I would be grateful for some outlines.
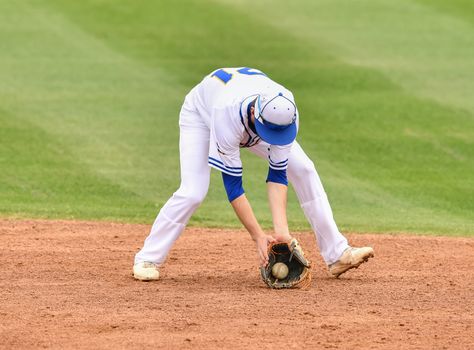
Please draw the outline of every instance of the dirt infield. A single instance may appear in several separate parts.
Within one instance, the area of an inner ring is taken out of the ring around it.
[[[259,279],[256,266],[257,259],[251,239],[243,232],[202,229],[188,229],[178,241],[163,269],[161,281],[147,283],[135,281],[131,275],[132,259],[148,232],[149,226],[90,222],[0,220],[0,349],[59,348],[90,349],[94,348],[207,349],[273,349],[277,348],[386,349],[474,349],[474,239],[378,235],[348,235],[353,245],[367,244],[375,247],[376,257],[356,270],[351,271],[337,280],[328,277],[311,233],[296,233],[314,264],[312,289],[308,291],[267,289]]]

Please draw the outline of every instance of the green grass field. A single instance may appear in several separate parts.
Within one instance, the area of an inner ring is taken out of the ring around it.
[[[41,217],[152,222],[161,206],[179,185],[178,140],[178,112],[186,92],[214,68],[229,66],[257,67],[294,92],[301,116],[299,140],[316,165],[328,193],[340,229],[361,232],[408,232],[474,236],[474,4],[466,0],[372,1],[269,1],[231,0],[211,1],[33,0],[15,1],[0,0],[0,215],[4,217]],[[192,225],[236,227],[240,225],[227,202],[219,174],[214,171],[209,196],[193,218]],[[244,185],[258,217],[267,228],[271,222],[265,194],[266,164],[244,150]],[[292,192],[289,201],[289,214],[292,230],[309,228]]]

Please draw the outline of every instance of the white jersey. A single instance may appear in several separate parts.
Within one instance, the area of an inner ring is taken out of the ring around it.
[[[294,101],[293,94],[281,85],[273,81],[260,71],[243,67],[245,68],[225,68],[217,70],[204,78],[202,82],[193,89],[192,94],[194,105],[210,130],[210,142],[208,163],[212,167],[227,174],[235,176],[242,176],[242,163],[240,157],[240,147],[251,147],[262,141],[249,125],[250,104],[259,94],[275,94],[282,93],[287,97]],[[277,170],[286,170],[292,144],[282,146],[268,145],[268,161],[271,168]]]

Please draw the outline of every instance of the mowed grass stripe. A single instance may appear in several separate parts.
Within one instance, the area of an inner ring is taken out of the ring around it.
[[[30,11],[38,10],[45,19],[41,25],[46,30],[31,41],[42,41],[47,33],[61,32],[54,40],[6,60],[17,69],[34,70],[31,52],[45,65],[49,73],[53,64],[68,62],[69,68],[58,66],[56,76],[25,74],[15,88],[9,90],[8,108],[30,119],[39,114],[45,122],[34,122],[50,130],[61,143],[68,144],[79,163],[83,162],[111,181],[148,199],[155,199],[155,207],[163,203],[179,183],[177,160],[177,112],[186,91],[214,67],[246,64],[260,68],[294,91],[303,117],[300,139],[308,153],[315,159],[334,205],[336,216],[343,229],[363,231],[399,231],[453,233],[472,233],[469,219],[470,205],[464,192],[473,182],[456,182],[452,191],[454,171],[465,174],[471,154],[465,149],[470,137],[461,126],[450,125],[449,120],[453,111],[406,94],[375,69],[358,67],[331,56],[326,43],[302,38],[280,27],[281,20],[269,25],[248,16],[244,8],[238,10],[205,2],[139,2],[88,1],[79,3],[35,2]],[[198,212],[193,222],[206,225],[236,225],[237,221],[226,203],[218,175],[214,173],[212,189],[205,204]],[[267,226],[270,222],[264,187],[265,164],[244,154],[246,171],[245,186],[259,216]],[[293,195],[289,209],[292,228],[307,228]],[[25,98],[19,90],[30,82],[35,83],[27,96],[36,96],[37,100]],[[449,137],[437,138],[444,127],[452,128]],[[437,122],[426,129],[426,122],[433,111]],[[464,112],[454,111],[456,117],[463,121],[469,118]],[[141,217],[148,222],[156,209],[150,206],[149,213]],[[63,90],[49,90],[53,81]],[[121,218],[128,218],[135,213],[124,213]],[[71,44],[77,36],[81,43]],[[420,113],[415,119],[413,109]],[[437,148],[445,152],[432,153]],[[58,56],[50,55],[60,49]],[[42,103],[41,113],[37,101]]]
[[[63,218],[88,218],[104,220],[116,220],[133,211],[138,218],[144,214],[151,203],[92,172],[77,162],[74,155],[70,153],[65,145],[54,141],[53,137],[34,125],[0,110],[0,155],[1,183],[0,212],[4,215],[26,218],[30,217]]]
[[[166,115],[169,104],[178,105],[182,98],[175,90],[175,86],[168,81],[168,76],[161,73],[158,69],[150,70],[109,49],[92,36],[83,32],[56,12],[22,3],[14,13],[3,12],[5,17],[16,18],[15,27],[22,39],[19,46],[14,37],[5,37],[3,42],[10,47],[2,53],[3,106],[19,118],[25,118],[55,137],[59,142],[69,146],[79,164],[84,163],[99,174],[139,194],[147,199],[156,198],[148,186],[156,187],[156,176],[151,177],[151,170],[143,174],[141,170],[159,162],[160,157],[169,152],[169,147],[176,151],[177,139],[177,118],[173,108],[173,115],[168,118],[157,119],[155,115]],[[174,161],[173,174],[164,171],[160,174],[162,182],[176,182],[178,161]],[[162,146],[156,140],[163,141]]]
[[[423,5],[434,9],[441,14],[446,14],[451,15],[463,20],[472,25],[474,24],[474,3],[470,0],[453,0],[449,1],[437,0],[415,0],[419,3]]]
[[[397,84],[417,96],[432,98],[441,104],[464,109],[474,112],[474,101],[472,94],[474,87],[474,33],[472,5],[467,5],[461,0],[452,2],[403,0],[395,2],[388,0],[373,1],[365,0],[355,2],[348,0],[336,2],[329,0],[284,2],[266,0],[255,3],[249,0],[235,2],[230,0],[217,0],[243,10],[252,6],[253,10],[249,15],[267,14],[260,19],[269,25],[278,27],[296,37],[324,47],[341,61],[379,71]]]
[[[43,7],[35,14],[42,17],[43,31],[37,38],[32,37],[31,42],[44,41],[43,36],[54,34],[57,28],[62,28],[60,37],[53,35],[52,45],[63,51],[61,61],[72,65],[55,78],[67,86],[68,96],[64,96],[48,87],[53,81],[49,77],[25,75],[25,80],[32,79],[45,85],[43,89],[35,88],[28,96],[41,95],[38,99],[45,99],[49,107],[45,109],[33,101],[26,101],[21,105],[29,109],[25,114],[32,117],[36,113],[46,114],[45,122],[37,123],[52,132],[63,141],[73,146],[77,153],[79,161],[83,161],[101,174],[143,196],[157,198],[157,205],[161,205],[179,184],[179,175],[177,141],[177,125],[179,106],[189,86],[177,93],[170,74],[162,80],[158,75],[149,66],[132,56],[128,58],[113,46],[109,49],[100,43],[102,38],[96,33],[88,35],[56,11],[48,11]],[[217,184],[209,197],[207,207],[196,214],[195,222],[213,225],[238,225],[230,207],[226,204],[219,174],[214,174],[213,179]],[[97,59],[90,59],[86,44],[89,37]],[[263,189],[266,170],[262,169],[258,184]],[[47,62],[55,62],[54,58],[49,59],[47,52],[40,52],[42,59]],[[71,72],[81,72],[84,76],[77,81],[71,76]],[[18,65],[32,66],[29,56]],[[149,222],[156,212],[152,211],[145,219]],[[83,42],[68,45],[76,37]],[[298,204],[293,200],[291,205],[298,211]],[[136,70],[142,72],[137,82]],[[82,86],[84,80],[92,85]],[[136,128],[137,135],[129,135]],[[147,183],[155,188],[146,188]],[[259,209],[266,214],[268,209]],[[38,106],[38,110],[31,110],[34,106]],[[33,74],[42,74],[34,70]],[[99,20],[92,23],[103,23]],[[13,103],[13,108],[19,107]],[[136,86],[137,92],[133,94]]]

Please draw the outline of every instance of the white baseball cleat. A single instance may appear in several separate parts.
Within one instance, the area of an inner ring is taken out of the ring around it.
[[[159,276],[159,272],[158,265],[154,263],[150,262],[142,262],[135,264],[133,267],[133,274],[134,278],[138,280],[145,281],[158,280]]]
[[[344,252],[339,260],[333,264],[329,265],[329,272],[333,277],[338,278],[340,275],[353,268],[358,268],[362,263],[367,262],[369,258],[374,257],[374,252],[373,248],[369,247],[363,247],[359,248],[349,247]]]

